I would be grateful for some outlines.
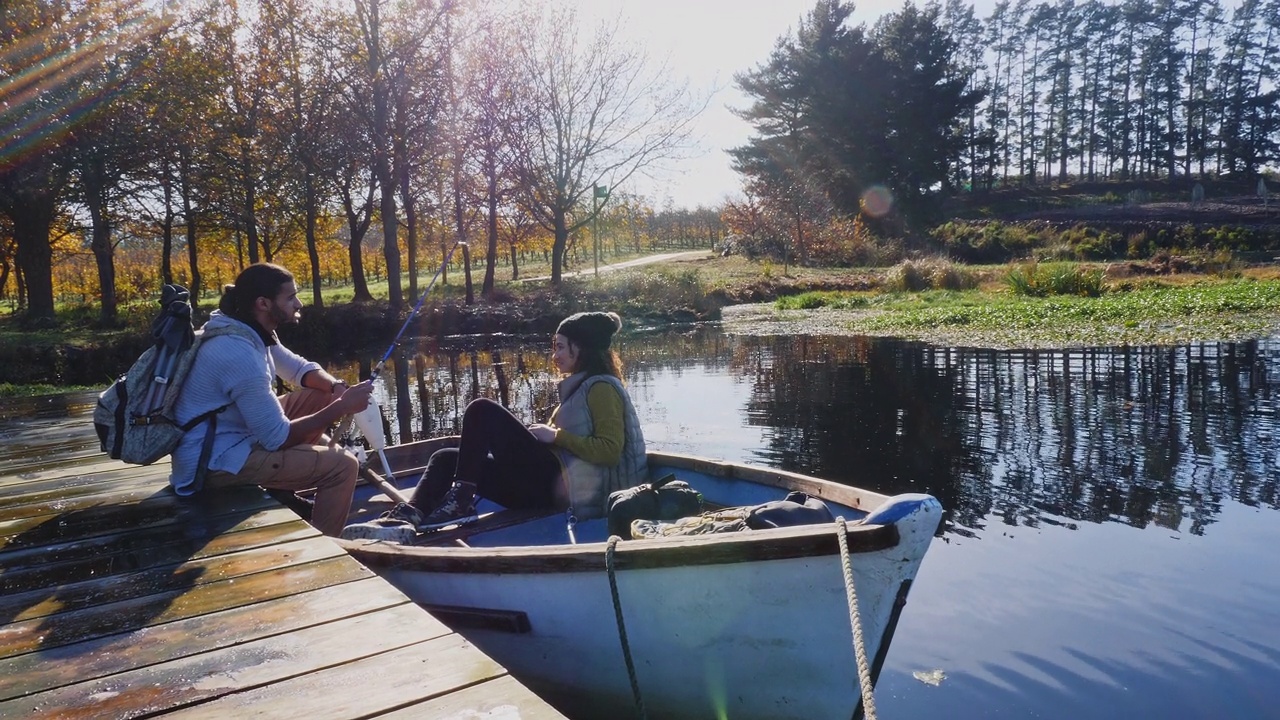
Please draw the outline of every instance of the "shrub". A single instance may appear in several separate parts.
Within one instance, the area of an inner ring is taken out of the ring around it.
[[[889,270],[885,282],[886,289],[894,291],[914,292],[932,289],[962,290],[977,287],[979,278],[972,270],[943,259],[927,259],[923,260],[908,260],[898,264]]]
[[[1036,297],[1042,297],[1054,295],[1073,295],[1095,297],[1101,295],[1104,289],[1103,281],[1104,271],[1097,269],[1085,269],[1074,263],[1029,263],[1011,269],[1006,276],[1006,283],[1014,294]]]
[[[1080,259],[1088,259],[1101,260],[1116,257],[1123,244],[1123,238],[1115,232],[1100,230],[1084,225],[1078,224],[1060,234],[1060,239],[1071,248],[1074,256]]]

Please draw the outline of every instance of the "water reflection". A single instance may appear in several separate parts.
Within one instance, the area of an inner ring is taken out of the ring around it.
[[[1280,540],[1274,511],[1280,470],[1276,409],[1280,341],[1147,348],[1009,352],[937,348],[902,341],[820,337],[727,337],[714,327],[626,338],[620,344],[630,390],[651,447],[786,468],[893,493],[922,490],[938,496],[948,513],[941,535],[926,555],[875,692],[881,717],[914,718],[1214,718],[1276,717],[1280,699],[1280,558],[1272,549]],[[525,420],[542,419],[555,396],[545,340],[486,349],[469,345],[420,347],[396,360],[414,368],[413,379],[388,383],[386,407],[409,407],[410,429],[421,435],[457,431],[461,408],[478,394],[501,399]],[[946,678],[938,688],[923,684],[916,674],[941,670]]]
[[[689,331],[633,336],[619,343],[631,390],[651,444],[659,448],[755,462],[893,493],[922,490],[938,497],[949,512],[945,532],[968,537],[988,526],[1033,527],[1114,521],[1201,534],[1218,518],[1225,498],[1251,506],[1276,507],[1280,450],[1274,394],[1280,373],[1280,343],[1274,340],[1164,348],[1103,348],[1026,352],[950,349],[894,340],[838,337],[728,337],[712,326]],[[544,340],[487,347],[479,339],[407,348],[392,358],[380,389],[391,441],[458,432],[462,409],[477,396],[496,398],[528,422],[543,420],[555,401],[555,381]],[[338,370],[352,375],[369,373],[367,360]]]

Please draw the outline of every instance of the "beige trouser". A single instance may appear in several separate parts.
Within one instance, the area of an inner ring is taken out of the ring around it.
[[[326,535],[337,536],[346,523],[359,469],[358,460],[340,447],[328,447],[322,434],[318,433],[300,444],[277,451],[268,451],[255,442],[243,468],[238,473],[210,470],[204,482],[205,490],[240,485],[257,485],[268,488],[297,491],[315,488],[315,503],[311,524]],[[313,414],[331,402],[331,396],[320,391],[304,388],[279,397],[286,415],[290,420]]]

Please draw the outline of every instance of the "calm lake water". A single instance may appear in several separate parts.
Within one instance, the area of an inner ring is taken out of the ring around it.
[[[949,349],[889,340],[818,337],[727,337],[716,327],[633,336],[618,344],[650,447],[764,464],[894,493],[923,490],[941,499],[947,518],[920,570],[877,687],[877,705],[882,718],[1280,718],[1280,419],[1280,340],[1176,347],[1025,352]],[[477,394],[498,398],[531,421],[555,401],[545,342],[478,350],[479,340],[407,349],[385,372],[380,394],[396,439],[457,431],[461,408]],[[353,377],[367,361],[338,360],[335,368]]]

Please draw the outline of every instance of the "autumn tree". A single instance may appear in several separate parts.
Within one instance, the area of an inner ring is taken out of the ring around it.
[[[512,150],[514,140],[522,130],[522,117],[513,99],[518,97],[516,67],[506,59],[516,56],[517,45],[524,40],[511,19],[482,18],[478,28],[461,39],[455,73],[461,90],[457,107],[458,136],[465,140],[468,173],[474,176],[475,202],[483,208],[486,239],[485,266],[481,294],[489,298],[495,291],[495,277],[502,211],[508,207],[516,192]]]
[[[323,307],[321,272],[317,228],[325,209],[337,170],[329,149],[335,142],[335,111],[340,98],[338,62],[332,51],[333,46],[323,32],[319,6],[301,0],[275,0],[262,5],[265,40],[271,48],[271,56],[277,59],[283,93],[276,106],[276,125],[280,128],[284,163],[282,178],[289,215],[300,215],[311,278],[313,306]]]
[[[106,186],[118,180],[119,144],[108,150],[112,141],[126,142],[112,113],[122,108],[114,101],[122,96],[138,48],[146,48],[165,27],[144,4],[123,0],[103,0],[74,4],[44,0],[12,0],[0,6],[0,100],[0,188],[0,208],[11,220],[18,264],[25,286],[28,323],[44,326],[54,323],[54,300],[50,235],[55,218],[63,213],[76,177],[90,184],[78,187],[93,213],[103,211],[111,191]],[[106,285],[110,285],[109,235],[104,234],[110,220],[104,214],[96,225],[100,267]],[[90,175],[77,175],[77,161]]]
[[[417,115],[428,104],[439,101],[430,91],[433,74],[437,75],[442,51],[438,36],[446,16],[455,10],[455,0],[412,0],[400,4],[384,0],[356,0],[353,11],[347,18],[348,36],[340,40],[343,54],[350,62],[346,76],[347,109],[355,113],[364,126],[363,135],[371,151],[369,167],[378,192],[378,213],[383,235],[383,256],[387,271],[390,303],[397,308],[404,304],[399,241],[399,214],[408,198],[412,203],[417,194],[414,183],[419,181],[416,166],[421,157],[417,151],[436,124]],[[416,252],[410,250],[411,263],[415,262]]]
[[[148,90],[145,68],[149,55],[174,20],[171,16],[151,17],[142,32],[135,28],[145,19],[146,11],[130,9],[122,14],[118,8],[100,8],[100,13],[86,12],[85,20],[93,36],[117,38],[109,50],[105,48],[90,69],[89,85],[99,96],[99,110],[72,132],[66,145],[75,187],[75,198],[87,211],[90,220],[89,245],[95,260],[100,301],[98,322],[105,326],[115,325],[117,318],[114,255],[116,241],[113,232],[127,214],[124,202],[129,177],[140,172],[145,165],[148,152],[156,144],[152,134],[151,109],[157,99]]]

